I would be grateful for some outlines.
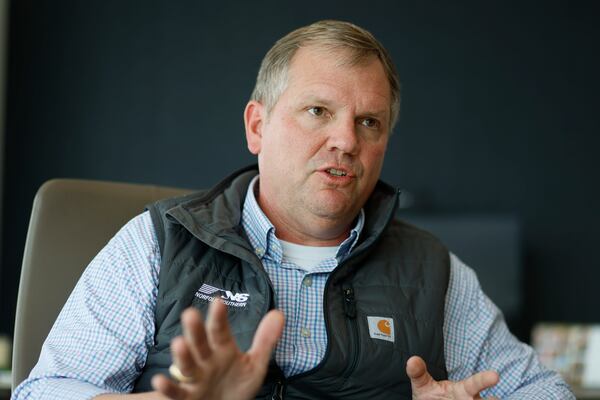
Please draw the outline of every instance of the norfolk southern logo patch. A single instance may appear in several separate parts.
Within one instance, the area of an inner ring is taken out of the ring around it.
[[[211,302],[213,302],[217,296],[222,300],[225,305],[232,307],[236,307],[241,308],[246,307],[249,297],[249,293],[236,293],[226,290],[222,289],[206,284],[202,284],[195,294],[197,298]]]

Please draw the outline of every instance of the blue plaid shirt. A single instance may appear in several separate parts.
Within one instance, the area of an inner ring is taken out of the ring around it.
[[[154,334],[154,315],[161,257],[151,219],[147,211],[126,224],[88,266],[60,314],[42,348],[40,359],[27,380],[16,388],[12,399],[89,399],[100,394],[130,392],[145,363],[148,347],[152,346]],[[500,382],[481,395],[513,399],[575,399],[568,387],[556,373],[543,367],[532,349],[519,341],[509,332],[500,312],[481,290],[474,272],[451,253],[451,268],[445,308],[444,333],[446,364],[450,380],[462,380],[476,372],[491,369],[500,373]],[[327,344],[323,315],[322,298],[325,282],[329,274],[352,249],[362,229],[365,215],[361,212],[348,238],[340,245],[335,258],[324,260],[311,273],[282,260],[282,247],[275,235],[275,229],[258,206],[250,185],[243,211],[242,224],[251,243],[273,282],[279,308],[286,314],[286,322],[283,335],[275,351],[275,357],[286,375],[290,376],[314,368],[323,357]]]
[[[277,306],[286,316],[284,331],[275,351],[276,360],[286,376],[294,375],[308,370],[317,365],[324,355],[327,345],[327,339],[324,321],[322,296],[329,273],[348,255],[356,243],[364,223],[364,213],[362,209],[348,238],[341,243],[334,258],[324,260],[309,272],[283,259],[282,246],[275,234],[275,228],[262,211],[257,203],[253,190],[257,177],[251,183],[246,198],[242,215],[242,225],[251,244],[270,277],[276,294]]]

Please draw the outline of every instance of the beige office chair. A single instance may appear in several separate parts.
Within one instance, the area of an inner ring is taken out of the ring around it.
[[[96,254],[127,221],[144,210],[145,205],[159,199],[189,193],[189,190],[146,185],[66,179],[57,179],[46,182],[39,190],[35,197],[25,247],[17,303],[12,368],[12,383],[13,389],[28,376],[38,359],[42,344],[50,330],[53,323],[84,269]]]

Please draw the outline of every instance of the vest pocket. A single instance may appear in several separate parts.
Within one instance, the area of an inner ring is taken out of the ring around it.
[[[360,389],[366,387],[374,392],[393,393],[395,397],[410,389],[410,381],[406,373],[406,363],[411,356],[418,355],[424,359],[432,376],[437,380],[446,378],[443,351],[443,337],[442,328],[443,316],[437,316],[435,312],[429,314],[415,313],[412,295],[402,298],[397,287],[383,286],[377,288],[354,286],[350,297],[345,298],[345,316],[348,334],[346,338],[347,342],[340,341],[339,351],[346,363],[341,368],[345,382],[340,390]]]

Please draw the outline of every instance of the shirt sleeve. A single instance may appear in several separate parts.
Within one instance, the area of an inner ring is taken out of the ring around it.
[[[451,254],[451,269],[446,301],[444,328],[446,364],[450,380],[463,380],[478,372],[486,370],[494,370],[499,373],[500,379],[497,385],[481,393],[483,397],[495,396],[502,399],[546,399],[575,399],[568,386],[557,373],[543,366],[532,348],[521,342],[510,333],[501,312],[482,291],[474,271],[461,262],[455,255]]]
[[[130,392],[146,361],[147,349],[154,342],[154,312],[156,301],[160,260],[160,252],[149,212],[145,212],[128,222],[88,265],[63,308],[43,345],[39,360],[27,379],[17,387],[13,395],[13,400],[32,399],[88,399],[103,393]]]

